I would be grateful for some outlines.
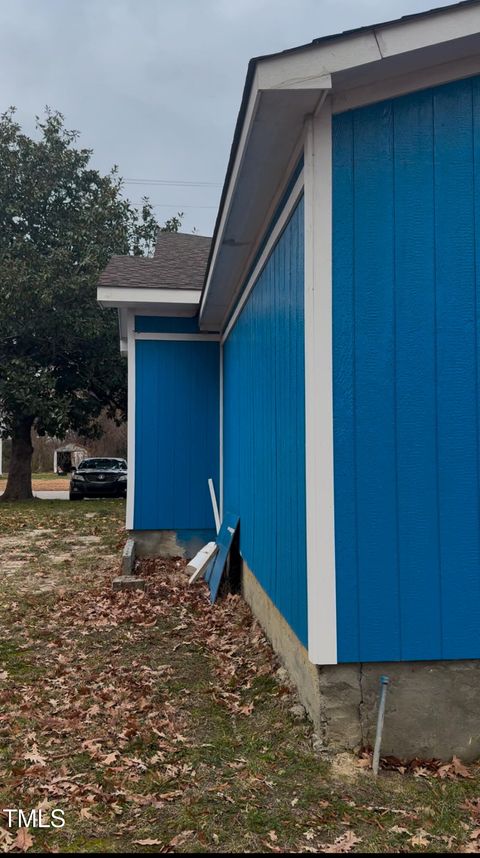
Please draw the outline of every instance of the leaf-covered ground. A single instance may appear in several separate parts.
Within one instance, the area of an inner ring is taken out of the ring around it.
[[[311,725],[290,711],[296,700],[258,625],[238,596],[227,598],[211,609],[203,583],[187,588],[183,561],[150,561],[142,568],[149,585],[147,593],[113,593],[111,587],[123,542],[124,503],[117,501],[84,502],[40,501],[26,504],[0,504],[0,808],[43,809],[44,818],[57,807],[65,812],[64,829],[9,829],[7,813],[0,820],[1,851],[113,852],[347,852],[476,851],[480,830],[480,773],[457,763],[439,770],[420,767],[402,774],[385,770],[376,782],[362,761],[344,755],[329,762],[314,751]]]

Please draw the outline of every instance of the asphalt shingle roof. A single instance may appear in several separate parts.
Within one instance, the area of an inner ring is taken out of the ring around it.
[[[113,256],[97,282],[102,286],[131,288],[202,289],[211,241],[209,237],[180,233],[166,233],[159,231],[153,258],[126,256]]]

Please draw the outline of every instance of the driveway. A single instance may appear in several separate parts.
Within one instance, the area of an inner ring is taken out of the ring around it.
[[[69,479],[64,477],[56,477],[52,474],[47,476],[39,475],[34,474],[32,478],[32,486],[34,497],[41,499],[52,500],[69,500]],[[0,497],[3,493],[6,486],[6,476],[0,477]]]
[[[41,499],[50,500],[69,500],[69,491],[34,491],[34,496]]]

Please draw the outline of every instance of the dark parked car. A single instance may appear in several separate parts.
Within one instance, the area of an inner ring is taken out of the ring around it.
[[[73,473],[70,485],[70,500],[80,500],[86,497],[126,497],[127,485],[127,463],[124,459],[110,458],[90,458],[82,461],[77,470]]]

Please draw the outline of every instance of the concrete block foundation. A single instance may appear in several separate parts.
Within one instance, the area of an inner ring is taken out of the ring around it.
[[[112,586],[114,591],[127,590],[142,590],[146,589],[146,581],[139,577],[132,575],[122,575],[113,579]]]
[[[123,550],[122,557],[122,575],[133,575],[135,568],[135,543],[133,539],[127,539],[126,543]]]
[[[355,751],[374,744],[380,676],[386,673],[390,679],[386,710],[382,754],[406,759],[419,758],[449,760],[455,755],[468,762],[480,757],[480,661],[451,661],[348,664],[321,667],[312,664],[305,649],[247,566],[243,562],[242,583],[243,595],[261,624],[297,689],[299,699],[306,709],[325,748]]]
[[[213,539],[214,541],[216,535],[214,530],[197,531],[151,530],[133,530],[129,532],[129,537],[135,541],[136,557],[183,557],[189,560],[193,558],[202,547]]]

